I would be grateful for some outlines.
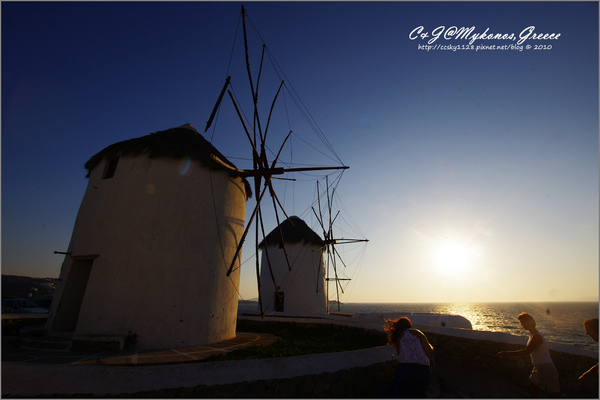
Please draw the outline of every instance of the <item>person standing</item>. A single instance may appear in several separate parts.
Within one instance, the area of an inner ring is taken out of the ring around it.
[[[560,397],[560,389],[559,376],[550,356],[547,342],[543,335],[536,329],[536,323],[533,317],[526,313],[522,313],[517,317],[523,328],[529,332],[530,336],[525,349],[512,351],[503,351],[498,353],[498,356],[503,359],[509,356],[517,356],[530,355],[533,366],[533,369],[529,378],[529,383],[528,387],[532,397],[538,397],[540,390],[546,392],[549,397]]]
[[[598,336],[599,324],[599,318],[592,318],[584,321],[584,326],[586,333],[593,341],[598,342],[599,340]],[[578,378],[578,382],[582,385],[591,377],[598,377],[598,363],[592,367],[584,373]]]
[[[428,356],[433,350],[433,346],[429,342],[426,336],[420,331],[416,329],[412,329],[412,323],[409,318],[403,317],[396,320],[386,320],[386,325],[384,328],[388,336],[388,345],[395,347],[398,363],[396,367],[392,382],[388,388],[383,394],[384,397],[415,398],[427,398],[427,390],[431,377],[430,362]]]

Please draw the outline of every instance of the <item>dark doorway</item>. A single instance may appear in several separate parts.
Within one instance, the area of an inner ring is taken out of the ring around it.
[[[82,303],[85,293],[93,262],[93,259],[74,259],[70,269],[69,274],[66,279],[65,286],[56,311],[52,329],[56,331],[74,332],[76,328]]]
[[[283,312],[284,310],[284,292],[278,291],[276,291],[275,294],[275,311],[278,312]]]

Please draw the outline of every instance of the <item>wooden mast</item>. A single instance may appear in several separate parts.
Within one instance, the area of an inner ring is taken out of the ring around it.
[[[348,169],[350,166],[316,167],[292,168],[275,167],[279,156],[290,135],[288,135],[281,146],[277,155],[270,165],[267,159],[266,150],[266,137],[275,102],[284,83],[282,82],[272,103],[267,122],[266,129],[263,134],[261,127],[258,109],[258,90],[265,50],[265,45],[263,48],[257,82],[255,87],[251,72],[246,25],[246,12],[243,4],[241,7],[246,67],[253,104],[253,128],[251,133],[246,123],[231,91],[228,92],[252,148],[253,162],[253,170],[237,170],[241,175],[253,178],[255,191],[257,197],[256,204],[238,245],[227,272],[227,277],[231,274],[238,258],[252,223],[257,219],[255,227],[256,242],[255,246],[258,295],[261,316],[264,316],[264,311],[261,292],[260,271],[258,256],[259,234],[259,227],[265,237],[262,219],[261,203],[266,192],[268,191],[273,200],[273,205],[278,225],[280,227],[277,203],[288,220],[288,217],[272,186],[273,175],[282,175],[293,172],[300,172]],[[227,88],[230,84],[230,77],[228,77],[210,117],[206,129],[207,130],[211,123]],[[266,256],[267,262],[275,287],[277,287],[267,252]],[[291,266],[284,244],[283,248],[288,266],[291,271]],[[266,245],[264,251],[268,252]]]

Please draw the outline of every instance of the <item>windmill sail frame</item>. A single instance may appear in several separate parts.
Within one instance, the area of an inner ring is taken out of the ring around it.
[[[260,270],[258,256],[259,250],[258,246],[260,234],[265,238],[265,233],[262,212],[262,202],[267,191],[272,199],[273,208],[277,222],[277,226],[281,226],[279,217],[278,206],[288,220],[290,220],[272,184],[272,179],[278,179],[273,175],[283,175],[295,172],[300,172],[349,169],[346,165],[327,167],[310,167],[292,168],[278,167],[277,163],[282,150],[286,144],[291,132],[287,136],[280,147],[273,161],[269,163],[266,150],[266,140],[274,107],[280,92],[284,84],[282,80],[270,108],[264,132],[263,133],[258,107],[258,94],[266,46],[264,44],[256,83],[252,77],[249,58],[248,38],[246,24],[247,15],[243,4],[241,8],[244,42],[244,50],[247,74],[252,98],[253,109],[252,113],[253,119],[252,130],[248,127],[233,93],[229,88],[231,84],[231,76],[228,76],[207,123],[205,131],[211,126],[217,112],[222,103],[225,92],[227,92],[239,118],[252,149],[253,169],[239,170],[243,175],[254,179],[254,191],[256,195],[256,203],[226,274],[231,274],[253,223],[255,223],[255,240],[256,270],[260,315],[264,317],[264,311],[261,293]],[[268,255],[268,250],[265,248],[267,262],[271,278],[274,278]],[[291,265],[286,253],[286,261],[291,271]]]
[[[339,209],[332,219],[333,201],[333,197],[335,193],[335,187],[332,191],[330,196],[329,188],[330,188],[328,176],[326,176],[327,213],[328,223],[323,216],[319,187],[319,183],[317,180],[317,200],[319,213],[312,207],[313,212],[323,232],[324,240],[324,250],[327,254],[326,265],[327,276],[326,278],[328,297],[329,297],[329,282],[335,282],[337,312],[341,311],[340,304],[340,291],[344,294],[344,289],[340,283],[344,281],[350,281],[350,278],[340,278],[338,274],[338,259],[346,268],[346,265],[335,246],[338,244],[347,244],[363,242],[368,242],[368,239],[357,239],[335,238],[333,231],[333,226],[339,215]],[[327,303],[327,312],[329,313],[329,298]],[[331,277],[331,270],[333,270],[333,277]]]

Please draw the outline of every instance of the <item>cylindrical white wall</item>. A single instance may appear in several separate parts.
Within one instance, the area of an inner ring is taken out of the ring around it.
[[[60,280],[47,325],[50,334],[73,330],[72,335],[137,335],[138,348],[184,347],[211,343],[235,337],[239,280],[239,256],[234,273],[226,275],[244,229],[245,208],[247,198],[243,179],[222,170],[209,169],[194,161],[189,166],[189,160],[163,157],[149,158],[143,155],[120,157],[113,178],[103,179],[107,159],[102,160],[90,173],[88,186],[79,211],[66,257],[60,273]],[[76,316],[76,324],[69,323]]]
[[[286,261],[284,250],[275,245],[270,245],[262,249],[261,268],[261,295],[263,303],[263,311],[267,314],[305,316],[310,316],[327,314],[327,295],[325,281],[325,270],[323,258],[323,248],[311,243],[300,242],[286,245],[285,246],[291,266],[291,272]],[[276,307],[275,294],[276,290],[283,293],[283,311],[275,311]],[[266,251],[268,251],[271,266],[277,287],[273,284],[266,257]]]

